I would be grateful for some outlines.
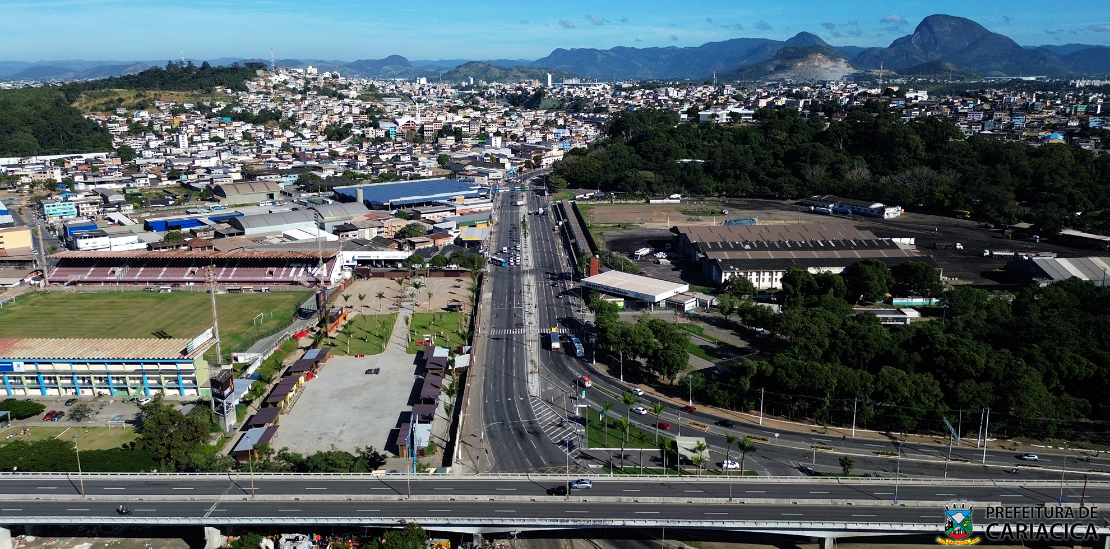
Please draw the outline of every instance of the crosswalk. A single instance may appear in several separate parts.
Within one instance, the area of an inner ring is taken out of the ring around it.
[[[554,444],[562,445],[563,440],[569,436],[578,444],[577,429],[577,424],[565,419],[560,412],[539,398],[533,395],[530,400],[534,413],[543,431]]]
[[[526,328],[504,328],[500,329],[492,329],[487,332],[492,336],[507,335],[512,335],[525,334],[530,332],[530,330]],[[582,334],[580,329],[572,329],[560,327],[557,332],[560,334],[571,334],[581,336]],[[543,333],[549,333],[549,330],[543,330]]]

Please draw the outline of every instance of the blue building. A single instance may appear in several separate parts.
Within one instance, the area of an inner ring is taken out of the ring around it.
[[[76,204],[72,202],[41,202],[44,218],[48,221],[54,221],[64,219],[71,219],[77,217],[77,211]]]
[[[336,187],[334,191],[336,199],[341,202],[359,201],[374,209],[392,209],[413,206],[457,198],[477,198],[489,195],[489,189],[474,184],[451,179],[430,179],[415,181]]]

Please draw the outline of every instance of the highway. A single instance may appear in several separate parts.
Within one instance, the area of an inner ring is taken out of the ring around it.
[[[535,306],[526,300],[525,291],[529,281],[527,260],[522,265],[505,267],[494,265],[488,266],[482,293],[489,294],[489,330],[480,337],[487,337],[486,358],[483,365],[480,420],[484,428],[482,444],[488,451],[486,461],[479,464],[479,470],[511,472],[541,471],[554,466],[564,466],[567,459],[566,453],[545,437],[542,423],[537,417],[528,383],[529,344],[530,330],[526,328],[525,308]],[[525,208],[515,205],[514,196],[524,194],[507,191],[499,194],[495,200],[495,222],[490,255],[508,258],[501,250],[521,244],[520,220],[525,216]]]
[[[564,498],[546,495],[547,490],[566,482],[564,475],[439,477],[390,475],[256,475],[253,479],[248,475],[115,475],[111,474],[55,475],[4,475],[0,487],[0,506],[10,509],[9,502],[42,499],[80,500],[81,488],[91,501],[144,500],[174,502],[250,497],[296,501],[333,501],[345,499],[395,501],[411,497],[452,499],[517,500],[531,503]],[[1024,505],[1056,503],[1062,491],[1059,481],[894,481],[887,479],[732,478],[708,477],[618,477],[613,479],[594,476],[592,489],[573,490],[574,499],[651,502],[656,497],[678,502],[716,502],[722,500],[791,504],[826,504],[830,501],[849,501],[861,505],[891,505],[897,491],[899,504],[930,503],[958,500]],[[1110,504],[1110,482],[1069,482],[1063,491],[1065,503]]]

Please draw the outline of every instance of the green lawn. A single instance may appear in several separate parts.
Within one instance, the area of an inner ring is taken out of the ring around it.
[[[0,333],[5,337],[31,338],[38,337],[81,338],[153,338],[155,333],[163,331],[175,338],[193,338],[212,325],[210,296],[206,293],[185,291],[169,293],[134,291],[82,293],[43,292],[26,295],[0,309]],[[225,355],[244,350],[259,338],[269,335],[290,323],[297,308],[310,294],[306,291],[280,291],[265,293],[216,295],[222,348]],[[253,320],[261,312],[263,316],[257,325]]]
[[[101,450],[117,448],[138,438],[133,427],[129,426],[112,428],[85,426],[80,424],[64,425],[68,421],[64,421],[46,426],[29,426],[30,433],[20,436],[21,440],[32,441],[51,439],[60,437],[71,441],[73,436],[78,436],[79,450]],[[9,434],[21,432],[22,427],[14,427],[0,431],[0,447],[10,442],[6,437]]]
[[[721,360],[723,358],[712,351],[712,348],[708,349],[703,348],[702,346],[692,341],[690,341],[687,346],[688,353],[692,355],[697,356],[707,361],[714,362]]]
[[[617,420],[622,418],[623,416],[611,410],[605,419],[608,424],[607,432],[600,418],[600,411],[592,408],[587,408],[588,423],[587,427],[588,447],[593,448],[621,448],[622,442],[622,434],[617,425]],[[656,450],[654,429],[647,431],[630,424],[628,438],[624,443],[624,449],[635,449],[642,448]],[[662,438],[663,431],[659,431]]]
[[[352,356],[360,354],[373,355],[382,353],[393,329],[397,316],[396,312],[391,314],[369,315],[357,315],[350,322],[352,329],[352,335],[349,346],[349,353],[347,338],[342,332],[337,332],[330,341],[326,341],[325,345],[334,349],[334,354],[343,354]]]
[[[458,345],[466,344],[462,336],[458,334],[462,313],[454,312],[436,312],[434,313],[414,313],[409,326],[410,342],[408,349],[408,354],[415,354],[422,351],[423,347],[415,345],[415,341],[422,338],[426,334],[432,334],[435,338],[435,345],[453,348]]]

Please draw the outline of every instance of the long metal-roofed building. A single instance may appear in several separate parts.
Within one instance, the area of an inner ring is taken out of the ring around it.
[[[56,263],[50,273],[51,283],[69,285],[173,285],[201,285],[206,283],[206,272],[210,266],[217,283],[230,285],[257,284],[262,286],[277,285],[310,285],[315,283],[321,254],[325,263],[324,281],[333,280],[340,270],[336,262],[337,251],[324,249],[320,254],[314,244],[298,249],[280,249],[240,250],[223,252],[194,250],[61,252],[50,256]]]
[[[231,226],[243,231],[243,236],[274,233],[281,233],[289,230],[300,229],[317,228],[316,216],[312,211],[304,210],[280,212],[252,215],[229,219],[228,222]]]
[[[1110,278],[1110,258],[1096,256],[1077,258],[1043,257],[1033,257],[1007,262],[1006,269],[1010,277],[1025,282],[1035,282],[1041,284],[1047,284],[1068,279],[1073,277],[1090,282],[1097,286],[1105,286]]]
[[[476,198],[488,196],[489,189],[475,184],[452,179],[430,179],[425,180],[337,187],[334,191],[336,199],[342,202],[362,202],[372,209],[390,209],[413,206],[458,198]]]
[[[911,260],[923,259],[907,241],[876,237],[873,233],[843,224],[791,224],[787,225],[682,226],[672,229],[677,235],[677,247],[682,254],[702,266],[703,273],[719,284],[734,276],[743,276],[749,279],[756,289],[775,289],[781,287],[781,278],[789,267],[798,267],[814,273],[821,272],[838,273],[850,265],[863,259],[876,259],[892,266]]]
[[[202,356],[215,342],[211,328],[194,339],[94,339],[0,338],[0,387],[7,396],[97,395],[152,395],[209,396],[209,364]]]
[[[688,291],[690,285],[683,283],[678,283],[616,271],[609,271],[582,279],[581,286],[609,294],[629,298],[650,304],[658,304],[670,298]]]

